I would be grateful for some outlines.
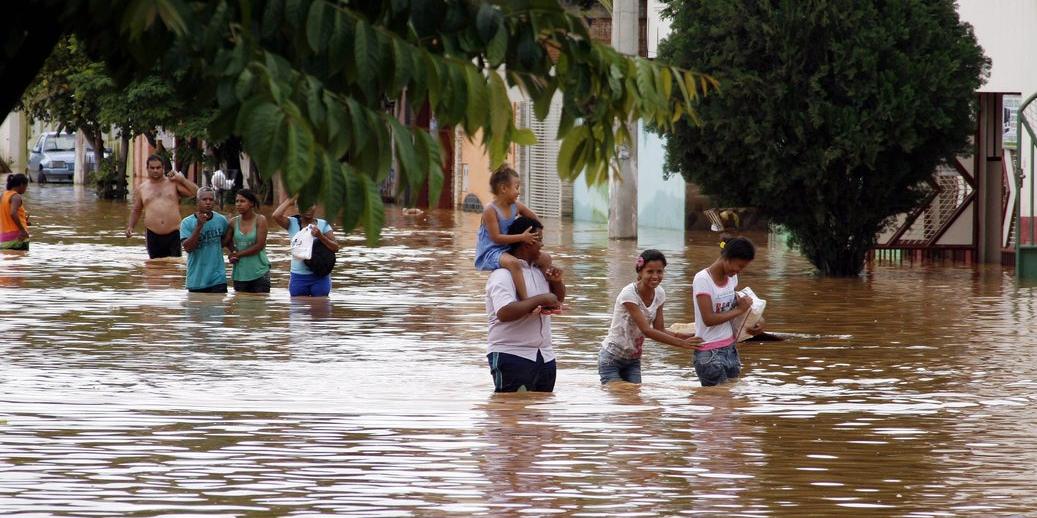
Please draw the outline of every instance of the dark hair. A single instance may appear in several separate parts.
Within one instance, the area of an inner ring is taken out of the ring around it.
[[[169,171],[170,169],[169,165],[165,158],[161,155],[157,154],[150,154],[146,161],[146,164],[150,164],[150,162],[154,161],[158,161],[162,166],[164,171]]]
[[[29,181],[28,177],[25,174],[17,173],[15,174],[10,174],[6,181],[6,189],[9,190],[19,187],[23,185],[28,185]]]
[[[661,261],[664,267],[668,266],[665,256],[660,251],[653,249],[647,249],[641,253],[635,264],[635,271],[639,273],[649,261]]]
[[[523,216],[519,216],[510,224],[507,230],[507,235],[515,235],[524,233],[528,228],[535,232],[535,231],[543,229],[543,225],[537,220]],[[521,242],[512,244],[509,250],[509,254],[517,250],[522,243]]]
[[[510,181],[512,177],[520,178],[520,175],[506,163],[500,166],[492,173],[489,181],[491,192],[496,195],[501,186],[505,185]]]
[[[748,238],[742,237],[734,237],[730,238],[725,238],[722,242],[723,247],[720,255],[725,259],[737,259],[751,261],[755,258],[755,246]]]
[[[245,198],[251,203],[253,207],[259,207],[260,204],[257,196],[251,191],[247,189],[241,189],[236,192],[236,195],[239,195]]]

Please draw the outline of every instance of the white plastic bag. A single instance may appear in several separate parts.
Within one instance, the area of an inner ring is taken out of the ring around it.
[[[294,235],[291,240],[291,253],[293,258],[301,260],[307,260],[311,258],[313,242],[314,238],[311,232],[311,225],[307,225]]]
[[[738,342],[744,341],[752,336],[747,331],[755,326],[762,318],[766,305],[766,301],[758,297],[751,288],[746,287],[736,293],[740,296],[748,296],[753,300],[749,311],[732,320],[732,326]]]

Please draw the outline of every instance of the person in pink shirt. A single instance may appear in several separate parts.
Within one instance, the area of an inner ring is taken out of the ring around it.
[[[694,354],[694,366],[702,386],[715,386],[740,376],[741,364],[736,345],[737,339],[732,324],[733,320],[749,311],[752,301],[750,297],[739,297],[736,293],[738,275],[755,259],[755,247],[749,239],[742,236],[723,240],[721,255],[708,267],[698,272],[693,279],[693,289],[696,335],[703,341]],[[762,324],[758,324],[748,331],[755,335],[763,332]]]

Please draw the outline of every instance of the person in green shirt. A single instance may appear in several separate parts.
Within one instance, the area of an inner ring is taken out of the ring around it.
[[[270,293],[270,264],[265,249],[268,229],[266,217],[256,211],[260,201],[251,190],[243,189],[237,192],[235,198],[235,207],[238,213],[230,222],[230,229],[224,236],[224,246],[229,249],[229,260],[233,267],[232,279],[235,292]]]

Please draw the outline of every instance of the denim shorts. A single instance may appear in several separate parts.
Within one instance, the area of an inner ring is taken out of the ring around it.
[[[641,383],[641,359],[637,358],[633,359],[621,358],[602,349],[599,353],[599,358],[598,369],[600,380],[602,385],[615,381],[624,381],[637,384]]]
[[[714,386],[739,377],[741,365],[736,345],[734,343],[725,347],[704,351],[694,351],[694,367],[702,386]]]

